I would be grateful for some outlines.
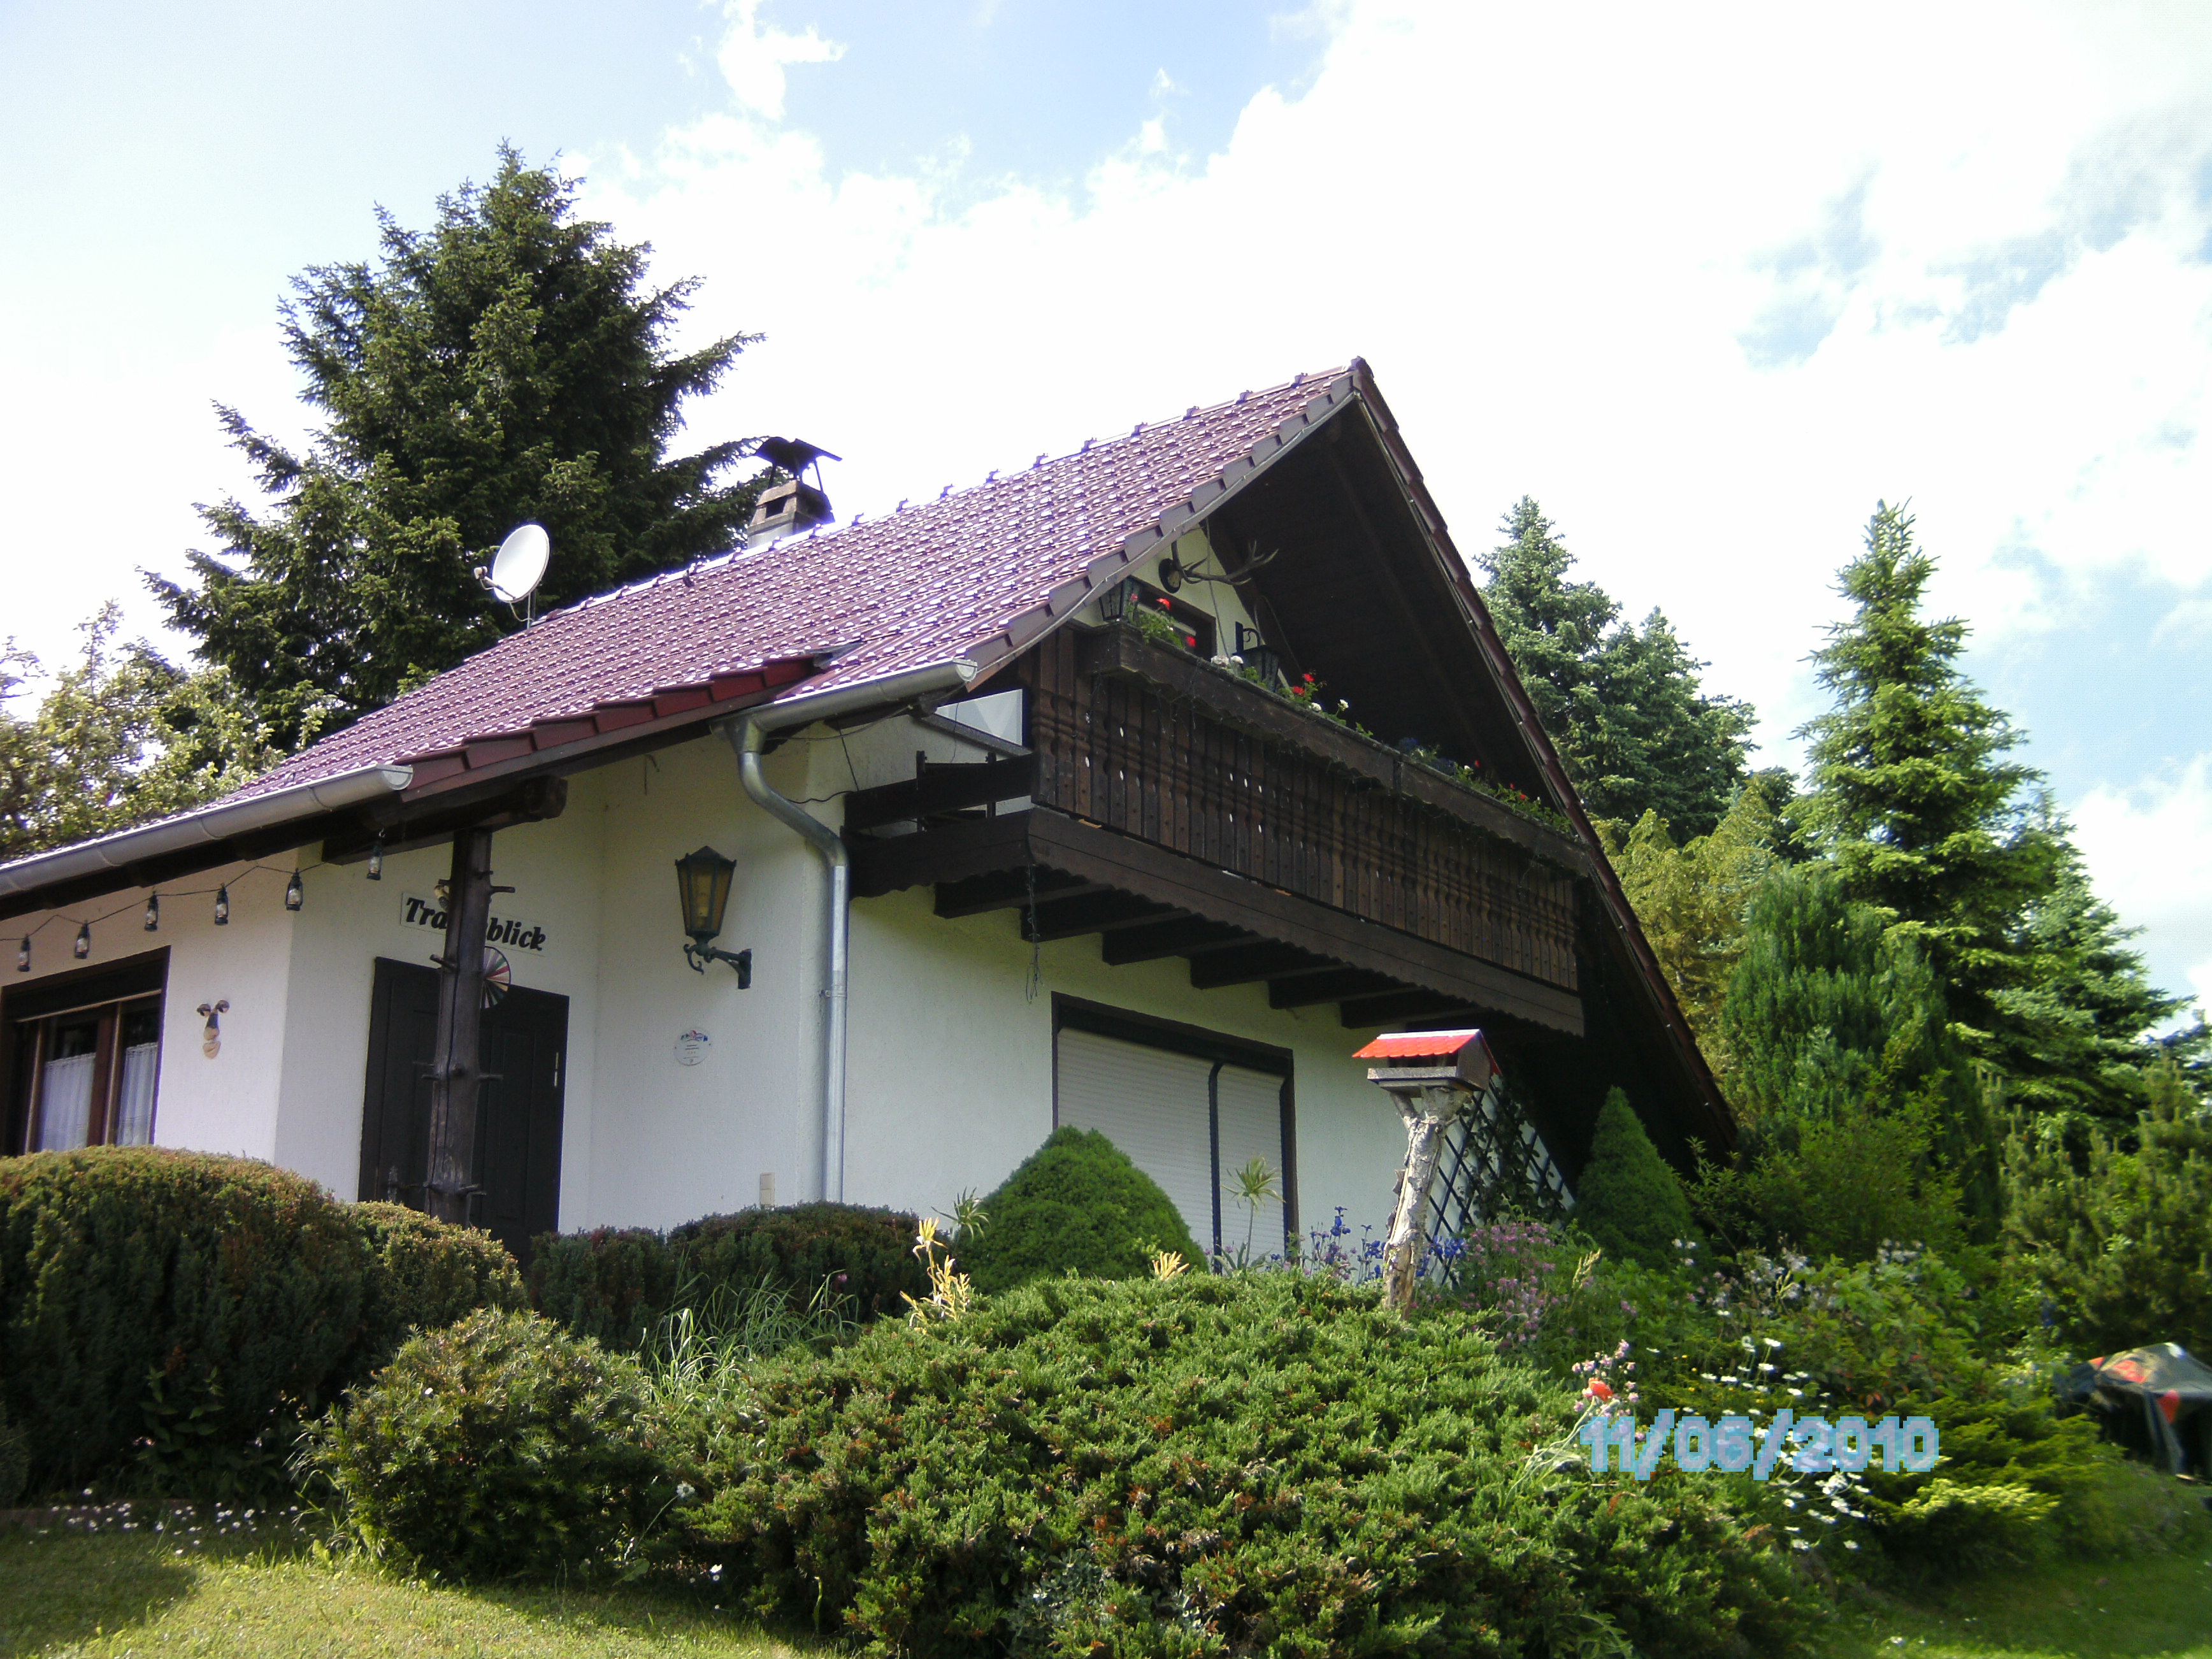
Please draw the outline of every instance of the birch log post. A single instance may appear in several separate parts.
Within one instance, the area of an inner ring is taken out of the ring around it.
[[[1443,1146],[1446,1129],[1460,1110],[1466,1093],[1458,1085],[1431,1085],[1416,1089],[1389,1090],[1406,1126],[1407,1147],[1383,1259],[1383,1306],[1402,1311],[1411,1306],[1425,1245],[1429,1194]]]

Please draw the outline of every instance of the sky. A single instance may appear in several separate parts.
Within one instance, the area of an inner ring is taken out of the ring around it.
[[[1134,423],[1364,356],[1465,552],[1479,552],[1516,499],[1536,496],[1593,578],[1637,615],[1662,607],[1723,690],[1757,706],[1762,763],[1795,763],[1797,726],[1825,706],[1805,659],[1844,612],[1832,585],[1878,501],[1908,501],[1939,568],[1932,603],[1972,624],[1968,669],[2021,727],[2093,869],[2169,990],[2212,994],[2212,9],[2200,4],[1566,4],[968,0],[326,4],[284,13],[235,5],[0,3],[0,486],[1,632],[54,660],[104,597],[159,638],[138,571],[175,573],[205,538],[192,507],[248,487],[211,406],[297,437],[309,428],[275,312],[295,273],[374,252],[374,205],[423,225],[441,191],[489,173],[502,139],[580,178],[586,210],[654,248],[657,276],[700,276],[691,333],[765,332],[719,392],[693,406],[686,443],[781,431],[847,456],[826,478],[840,513],[881,509]]]

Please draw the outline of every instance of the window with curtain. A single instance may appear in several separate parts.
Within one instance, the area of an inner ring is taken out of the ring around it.
[[[9,1151],[66,1151],[98,1145],[144,1146],[152,1144],[161,1023],[161,995],[158,993],[108,998],[100,993],[121,988],[94,977],[79,983],[64,982],[21,1008],[10,998],[7,1024],[14,1079]],[[57,1001],[76,1005],[47,1010]]]

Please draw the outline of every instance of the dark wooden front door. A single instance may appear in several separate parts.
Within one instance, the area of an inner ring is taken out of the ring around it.
[[[483,1071],[474,1180],[482,1193],[471,1200],[471,1217],[526,1262],[531,1238],[557,1226],[568,999],[551,994],[514,987],[483,1016],[482,1053]],[[425,1073],[431,1058],[436,1024],[437,972],[432,968],[380,958],[375,964],[358,1196],[422,1206],[428,1151],[428,1085]]]

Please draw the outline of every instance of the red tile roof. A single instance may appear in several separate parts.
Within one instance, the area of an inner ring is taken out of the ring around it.
[[[240,793],[248,798],[375,764],[416,763],[418,785],[450,772],[570,741],[568,735],[618,722],[801,682],[808,693],[964,656],[985,665],[1026,644],[1155,538],[1220,493],[1224,475],[1245,473],[1296,430],[1334,410],[1352,393],[1350,373],[1334,370],[1153,424],[912,507],[703,562],[551,613],[415,691],[298,754]]]

